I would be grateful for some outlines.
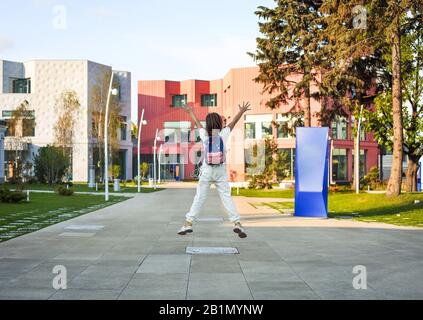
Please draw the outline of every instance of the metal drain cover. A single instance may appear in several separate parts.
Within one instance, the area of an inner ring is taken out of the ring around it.
[[[186,249],[186,253],[189,254],[239,254],[239,252],[237,248],[231,247],[187,247]]]
[[[203,222],[222,222],[224,221],[223,217],[199,217],[201,218],[197,218],[196,221]]]
[[[64,229],[68,230],[81,231],[97,231],[102,229],[105,227],[102,225],[84,225],[80,224],[82,225],[71,225],[64,228]]]

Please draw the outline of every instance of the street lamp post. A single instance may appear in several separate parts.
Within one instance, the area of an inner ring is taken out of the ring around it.
[[[360,111],[358,118],[357,130],[356,139],[356,146],[355,163],[355,167],[356,187],[356,194],[360,193],[359,192],[360,184],[359,168],[360,148],[360,134],[361,120],[361,116],[363,108],[363,104],[362,106],[361,104]]]
[[[138,194],[140,191],[140,147],[141,133],[142,125],[147,123],[147,121],[143,119],[144,115],[144,108],[142,111],[141,117],[139,122],[138,131],[137,152],[138,150],[137,161],[138,167],[137,171],[138,173],[137,178]]]
[[[158,129],[156,129],[156,133],[155,135],[153,153],[154,151],[153,162],[153,175],[154,189],[156,189],[156,146],[157,140],[160,140],[160,137],[158,137]]]
[[[107,99],[106,106],[104,124],[104,148],[105,166],[104,170],[105,190],[105,201],[109,201],[108,179],[108,116],[110,97],[112,95],[117,95],[118,91],[117,89],[112,89],[113,77],[113,71],[112,69]]]
[[[163,144],[161,144],[159,149],[158,162],[158,182],[160,185],[161,179],[161,158],[163,151]]]

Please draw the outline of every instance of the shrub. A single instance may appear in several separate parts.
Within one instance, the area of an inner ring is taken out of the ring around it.
[[[57,189],[57,193],[60,195],[65,196],[69,196],[73,195],[74,191],[73,189],[69,189],[64,186],[59,186]]]
[[[68,169],[70,164],[69,159],[64,153],[63,149],[50,145],[40,148],[38,153],[34,159],[34,167],[35,175],[40,183],[47,183],[51,184],[60,182]]]
[[[368,173],[364,176],[363,180],[364,184],[370,186],[371,189],[377,189],[377,188],[380,183],[379,174],[379,170],[376,166],[372,166],[374,167],[371,167]]]
[[[1,202],[10,203],[17,203],[25,199],[27,197],[26,196],[23,192],[18,190],[12,191],[11,191],[8,189],[4,188],[3,190],[0,190],[0,200]]]

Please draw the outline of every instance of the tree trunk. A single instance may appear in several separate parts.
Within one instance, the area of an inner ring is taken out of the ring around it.
[[[311,125],[311,108],[310,87],[310,83],[309,81],[307,85],[304,89],[303,109],[304,111],[304,126],[306,127],[310,127]]]
[[[396,21],[396,26],[392,33],[392,92],[393,132],[393,158],[391,171],[386,194],[388,196],[398,196],[401,192],[402,170],[403,142],[403,131],[402,108],[401,77],[400,46],[399,20],[397,16]]]
[[[406,175],[406,191],[409,192],[416,192],[417,190],[417,175],[419,167],[418,161],[419,163],[420,156],[409,155],[408,159],[408,163]]]

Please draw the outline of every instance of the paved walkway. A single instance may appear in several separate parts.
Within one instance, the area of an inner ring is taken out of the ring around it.
[[[194,189],[175,188],[148,194],[142,194],[123,202],[0,244],[0,299],[263,299],[423,299],[423,231],[347,220],[321,220],[286,217],[273,213],[262,214],[240,204],[241,198],[237,200],[248,231],[248,239],[239,239],[231,230],[229,222],[197,222],[193,235],[181,236],[176,234],[194,194]],[[238,255],[190,255],[185,253],[186,246],[231,246],[239,249]],[[67,289],[58,291],[52,289],[53,269],[58,264],[67,268]],[[367,267],[367,290],[353,290],[353,268],[356,264]],[[212,190],[202,217],[224,216],[216,191]]]

